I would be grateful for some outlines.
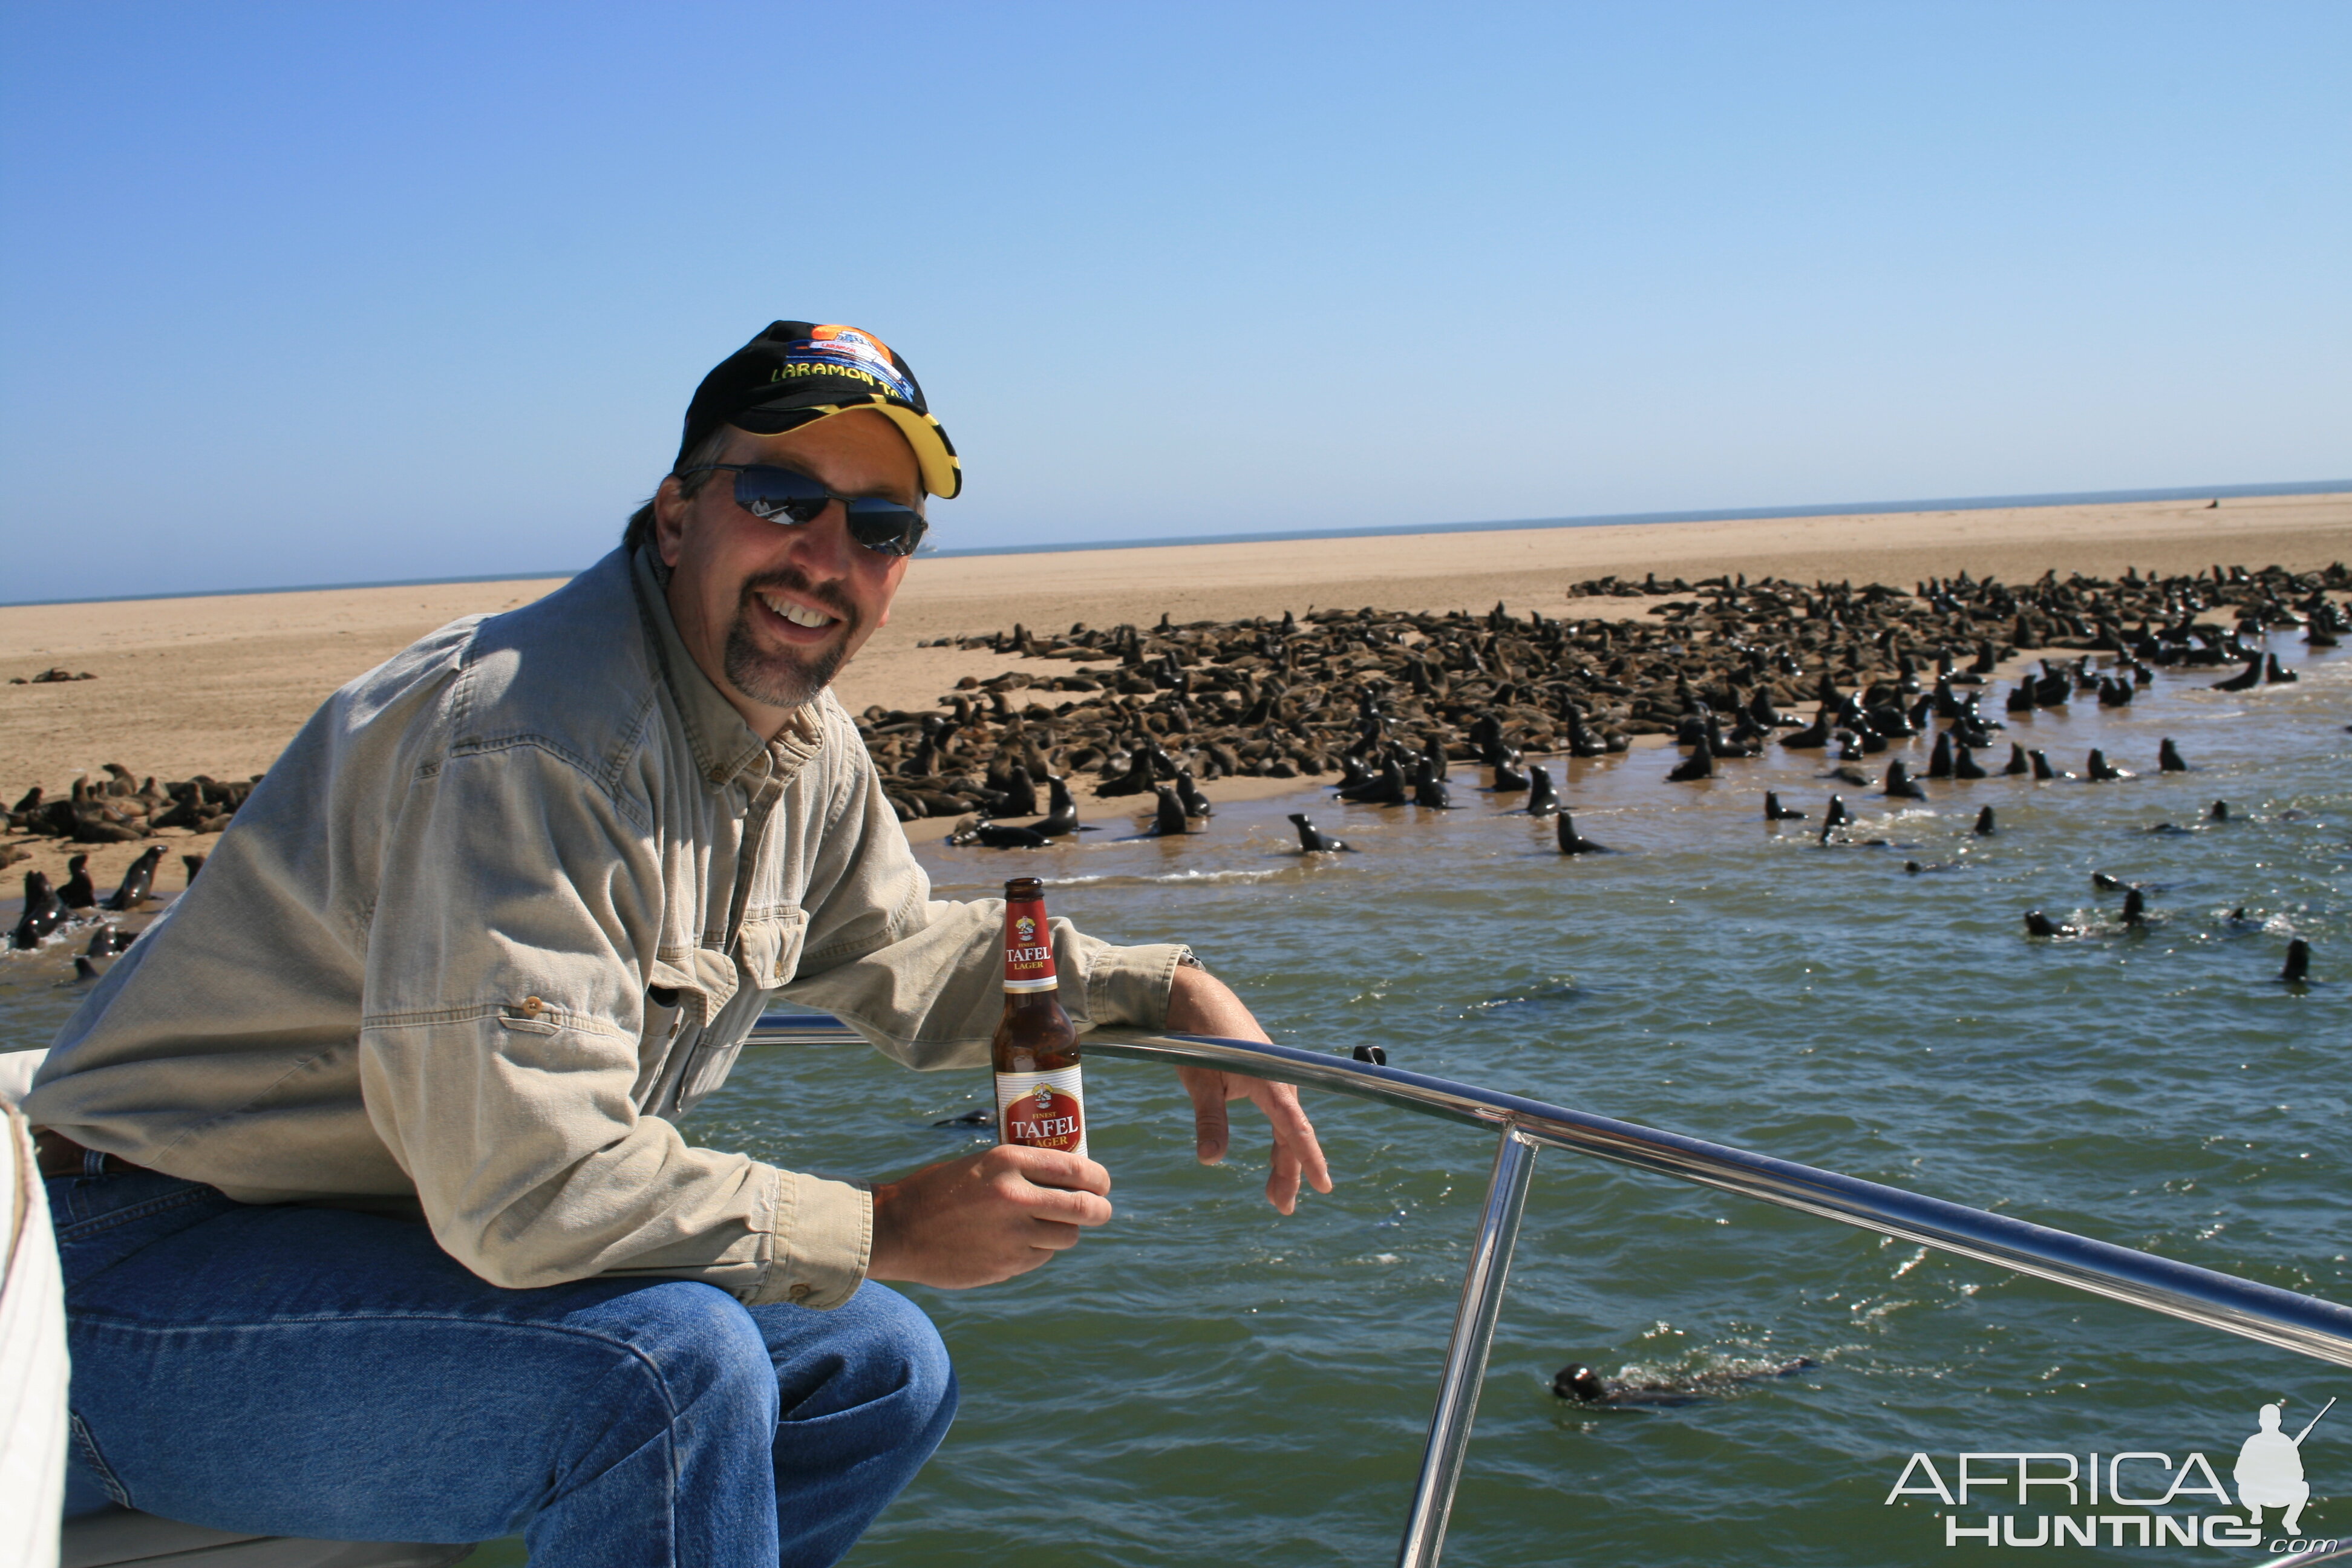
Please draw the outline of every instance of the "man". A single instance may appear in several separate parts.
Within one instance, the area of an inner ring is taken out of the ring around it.
[[[1000,905],[934,903],[829,679],[885,621],[925,526],[922,498],[960,489],[957,458],[902,359],[850,328],[778,321],[707,376],[688,409],[678,461],[614,552],[537,605],[445,627],[334,695],[269,771],[191,889],[115,966],[62,1032],[26,1110],[42,1126],[73,1328],[76,1506],[113,1501],[198,1523],[332,1538],[465,1542],[523,1529],[534,1561],[563,1564],[831,1563],[938,1445],[956,1400],[952,1372],[928,1321],[877,1279],[976,1287],[1036,1268],[1111,1217],[1106,1171],[1066,1152],[1000,1147],[864,1189],[686,1144],[673,1121],[722,1082],[751,1025],[777,993],[835,1014],[913,1068],[978,1067],[999,1007]],[[1264,1038],[1244,1007],[1177,947],[1115,948],[1054,923],[1073,1019]],[[1255,1100],[1275,1127],[1269,1200],[1288,1213],[1301,1181],[1330,1186],[1313,1132],[1286,1087],[1188,1073],[1203,1162],[1223,1156],[1228,1099]]]

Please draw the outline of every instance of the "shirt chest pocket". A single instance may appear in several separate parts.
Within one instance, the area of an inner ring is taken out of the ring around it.
[[[736,956],[744,986],[760,991],[774,990],[789,982],[796,972],[805,939],[806,912],[798,907],[782,907],[746,916],[738,936]]]

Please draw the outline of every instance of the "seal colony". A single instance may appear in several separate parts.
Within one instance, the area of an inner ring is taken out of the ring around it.
[[[1931,801],[1937,788],[2005,777],[2105,784],[2190,767],[2170,738],[2128,767],[2094,747],[2076,773],[2016,742],[1998,773],[1976,759],[1997,750],[2007,716],[2063,709],[2076,700],[2125,708],[2162,672],[2242,671],[2211,685],[2232,691],[2292,680],[2263,639],[2296,628],[2316,647],[2333,647],[2347,625],[2352,575],[2340,563],[2315,574],[2218,566],[2192,576],[2044,577],[2021,588],[1963,575],[1899,589],[1733,578],[1578,584],[1575,596],[1679,594],[1634,621],[1515,616],[1501,604],[1482,616],[1357,610],[1091,631],[1044,638],[1026,628],[941,642],[1086,668],[966,678],[930,714],[868,708],[859,725],[901,819],[968,813],[949,843],[1009,848],[1040,842],[1002,818],[1034,810],[1034,780],[1091,782],[1095,799],[1154,801],[1147,837],[1207,831],[1197,780],[1234,776],[1328,781],[1339,803],[1385,808],[1454,809],[1453,765],[1484,769],[1483,793],[1522,798],[1528,816],[1554,816],[1559,852],[1571,858],[1604,851],[1577,830],[1549,772],[1528,755],[1617,756],[1642,736],[1669,738],[1680,753],[1661,776],[1670,786],[1726,778],[1769,748],[1832,752],[1831,777],[1902,805]],[[1822,847],[1886,847],[1886,838],[1854,838],[1854,815],[1832,794],[1817,837]],[[1339,841],[1295,816],[1301,855],[1328,854]],[[2033,911],[2024,927],[2035,938],[2094,934]],[[1933,733],[1924,776],[1906,759],[1876,754]],[[2032,657],[1994,713],[1987,698],[2021,654]],[[1804,820],[1808,814],[1769,794],[1767,824]],[[1994,807],[1975,811],[1975,836],[1995,833]],[[1042,690],[1074,694],[1055,706],[1014,698]],[[2121,929],[2145,930],[2144,911],[2132,908]]]
[[[964,679],[929,713],[869,706],[856,721],[899,817],[1024,816],[1023,782],[1093,773],[1096,798],[1150,797],[1189,768],[1194,777],[1339,778],[1342,798],[1368,805],[1438,804],[1446,763],[1478,763],[1504,791],[1529,787],[1522,757],[1551,752],[1587,757],[1624,752],[1637,736],[1670,735],[1689,752],[1671,776],[1692,781],[1723,775],[1722,763],[1759,755],[1769,738],[1790,749],[1838,747],[1841,762],[1855,763],[1939,721],[1949,724],[1953,776],[1973,778],[2000,721],[1983,711],[1984,687],[2004,662],[2030,650],[2044,659],[2004,700],[2004,712],[2061,707],[2079,695],[2122,706],[2158,672],[2267,666],[2260,637],[2291,627],[2333,638],[2348,624],[2345,607],[2327,595],[2352,591],[2352,574],[2340,562],[2317,574],[2217,567],[2194,576],[2044,577],[2021,588],[1966,575],[1897,588],[1759,578],[1595,580],[1575,585],[1576,597],[1686,595],[1649,607],[1655,622],[1513,616],[1502,604],[1485,615],[1321,609],[1302,616],[1087,628],[1044,637],[1025,627],[934,643],[1019,657],[1032,667]],[[1056,705],[1029,700],[1045,691],[1069,694]],[[1811,721],[1789,710],[1811,700]]]

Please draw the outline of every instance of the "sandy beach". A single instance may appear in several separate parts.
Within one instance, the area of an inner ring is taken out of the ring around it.
[[[1332,605],[1410,609],[1538,609],[1548,616],[1639,616],[1651,601],[1638,598],[1571,599],[1574,584],[1605,575],[1698,578],[1727,573],[1898,584],[1962,571],[2023,582],[2044,573],[2192,573],[2217,563],[2310,570],[2352,556],[2352,493],[2178,501],[1484,531],[937,558],[915,563],[892,616],[838,682],[850,707],[927,708],[966,674],[985,678],[1013,666],[1011,656],[918,644],[1024,624],[1041,628],[1238,617]],[[142,776],[240,778],[264,771],[310,713],[335,688],[432,629],[462,616],[509,609],[560,586],[562,578],[0,608],[0,682],[61,668],[95,679],[0,687],[0,791],[11,802],[36,783],[55,794],[112,761]],[[137,853],[139,845],[98,846],[92,866],[103,884]],[[1221,799],[1297,787],[1288,780],[1231,779],[1211,789]],[[22,868],[61,869],[66,846],[32,839]],[[163,889],[178,886],[177,854],[205,848],[195,836],[170,832]]]

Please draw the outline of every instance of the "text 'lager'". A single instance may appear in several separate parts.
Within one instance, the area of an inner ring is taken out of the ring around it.
[[[1053,951],[1040,879],[1018,877],[1005,884],[1005,1003],[992,1045],[1000,1142],[1087,1153],[1077,1035],[1060,1003]]]

